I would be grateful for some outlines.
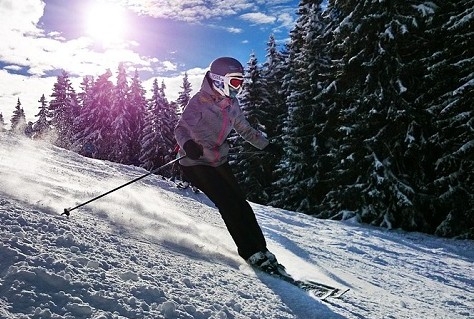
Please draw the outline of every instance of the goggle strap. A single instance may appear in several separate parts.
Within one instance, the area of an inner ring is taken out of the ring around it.
[[[209,72],[209,75],[212,80],[218,81],[225,82],[225,77],[222,76],[214,73]]]

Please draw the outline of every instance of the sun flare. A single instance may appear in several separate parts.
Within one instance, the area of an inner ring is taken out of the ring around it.
[[[126,21],[123,8],[110,2],[98,1],[88,8],[86,15],[86,23],[85,25],[87,34],[99,41],[104,45],[119,43],[123,40],[123,34],[125,29]]]

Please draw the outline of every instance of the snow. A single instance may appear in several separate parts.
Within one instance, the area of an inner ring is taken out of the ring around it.
[[[0,318],[220,318],[281,318],[474,318],[474,246],[472,241],[445,239],[422,234],[388,230],[359,224],[355,219],[345,222],[322,220],[294,212],[252,204],[268,241],[269,247],[296,278],[309,278],[329,284],[352,289],[342,298],[321,302],[286,283],[254,271],[237,256],[234,245],[212,203],[202,194],[195,194],[190,190],[181,190],[159,176],[150,176],[71,212],[70,218],[59,215],[64,209],[79,204],[146,173],[143,169],[86,158],[50,145],[0,134]]]
[[[437,5],[432,2],[425,2],[425,3],[417,5],[413,5],[413,7],[419,11],[422,15],[422,16],[426,16],[434,14],[435,10],[437,7]]]

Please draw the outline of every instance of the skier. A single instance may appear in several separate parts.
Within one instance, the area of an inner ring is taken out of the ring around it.
[[[237,247],[239,255],[252,266],[271,273],[276,272],[279,265],[274,254],[268,251],[265,239],[254,213],[236,179],[227,160],[229,146],[226,139],[233,128],[247,141],[257,148],[278,156],[282,154],[281,148],[264,137],[262,133],[252,127],[244,116],[236,96],[241,91],[243,83],[243,67],[239,61],[230,57],[220,57],[213,61],[204,77],[200,90],[190,100],[183,112],[175,128],[175,136],[180,148],[179,154],[187,156],[180,160],[180,165],[186,178],[210,198],[219,210],[225,224]]]

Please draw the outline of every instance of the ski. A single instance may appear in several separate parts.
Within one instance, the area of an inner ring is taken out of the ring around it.
[[[335,297],[335,296],[338,291],[338,289],[336,288],[332,289],[334,290],[330,290],[326,293],[320,296],[319,298],[324,301],[328,298],[331,297]]]
[[[311,280],[298,280],[294,279],[291,275],[287,273],[282,265],[279,265],[277,272],[266,272],[260,269],[259,270],[275,278],[277,278],[289,283],[303,290],[312,296],[320,300],[324,301],[329,298],[336,299],[341,298],[344,294],[350,290],[349,288],[341,288],[335,287],[325,284]]]
[[[321,283],[310,280],[308,280],[307,283],[308,284],[318,288],[327,289],[328,291],[326,295],[324,295],[322,299],[325,299],[329,297],[335,298],[339,298],[351,289],[347,288],[340,288],[331,286]]]
[[[338,298],[339,298],[351,289],[347,288],[344,288],[346,289],[338,289],[338,292],[337,292],[332,296],[337,299]]]
[[[313,296],[318,298],[324,301],[328,299],[328,298],[337,299],[341,297],[350,289],[345,289],[331,286],[317,282],[309,280],[294,280],[290,281],[286,281],[298,287],[307,292]]]

